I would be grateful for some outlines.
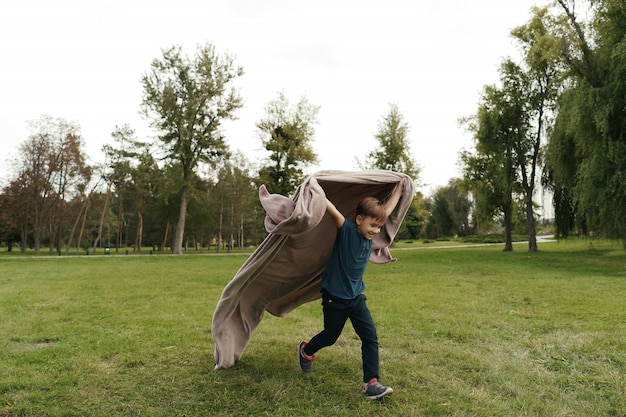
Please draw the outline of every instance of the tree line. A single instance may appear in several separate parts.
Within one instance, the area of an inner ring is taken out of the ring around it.
[[[116,126],[111,135],[111,143],[102,147],[105,163],[88,166],[79,125],[46,115],[28,123],[32,134],[19,145],[17,159],[13,162],[14,176],[0,193],[0,239],[10,252],[15,245],[24,253],[31,247],[37,254],[47,245],[48,252],[57,254],[94,253],[100,247],[137,252],[170,250],[177,255],[188,249],[212,246],[217,251],[259,244],[267,235],[262,224],[265,214],[258,202],[258,188],[262,183],[272,192],[290,196],[304,180],[306,168],[317,161],[317,155],[311,144],[319,108],[303,97],[292,106],[283,91],[265,105],[266,114],[257,124],[260,141],[270,155],[258,165],[250,161],[240,151],[232,152],[219,127],[223,120],[234,117],[235,110],[241,107],[241,98],[229,83],[242,72],[228,56],[218,55],[212,45],[206,45],[192,58],[184,56],[179,46],[164,50],[162,58],[154,60],[150,69],[143,78],[144,93],[141,110],[160,134],[154,141],[140,140],[131,125]],[[381,146],[388,147],[390,151],[366,156],[365,167],[405,172],[417,180],[420,168],[410,155],[407,124],[396,105],[391,105],[389,115],[382,119],[377,134]],[[411,228],[418,233],[421,226]]]
[[[31,134],[19,147],[12,176],[0,195],[0,239],[11,251],[14,245],[24,252],[31,246],[37,254],[47,244],[50,253],[95,252],[98,247],[162,250],[180,254],[186,249],[213,246],[216,251],[255,245],[264,238],[263,213],[257,201],[258,185],[265,184],[270,192],[291,195],[306,176],[306,169],[318,161],[312,142],[319,108],[303,97],[293,106],[282,91],[265,105],[265,116],[256,123],[260,140],[269,157],[252,163],[240,152],[232,152],[220,126],[225,120],[234,119],[243,102],[232,81],[244,74],[231,55],[217,53],[213,45],[207,44],[188,57],[178,45],[162,51],[141,79],[143,94],[140,111],[159,135],[152,141],[141,140],[130,125],[115,126],[111,145],[104,146],[105,164],[88,166],[79,125],[45,115],[30,123]],[[500,82],[483,87],[476,113],[459,121],[473,135],[473,148],[459,153],[462,178],[453,178],[429,197],[417,193],[397,238],[414,239],[489,233],[504,228],[506,250],[512,250],[512,235],[521,231],[528,236],[529,251],[537,251],[537,195],[539,185],[553,192],[556,235],[565,237],[573,234],[623,238],[626,248],[626,148],[624,135],[626,115],[626,13],[620,0],[606,0],[584,3],[589,8],[586,21],[578,18],[575,1],[555,0],[551,6],[533,8],[530,21],[510,32],[522,51],[520,62],[506,57],[500,66]],[[420,166],[412,157],[408,139],[409,127],[397,105],[393,104],[379,122],[375,137],[378,146],[358,161],[360,169],[387,169],[407,174],[420,184]]]
[[[549,6],[533,8],[529,22],[510,32],[523,54],[519,63],[508,57],[501,63],[499,83],[485,86],[475,115],[462,119],[461,123],[473,134],[475,148],[461,152],[460,158],[464,173],[463,186],[472,196],[477,227],[488,227],[496,219],[503,222],[507,236],[505,250],[512,250],[510,237],[516,212],[521,207],[525,219],[530,251],[537,251],[535,204],[534,197],[539,183],[553,192],[556,236],[597,236],[622,239],[626,250],[626,38],[626,11],[623,0],[603,0],[587,2],[556,0]],[[586,13],[580,13],[581,3]]]

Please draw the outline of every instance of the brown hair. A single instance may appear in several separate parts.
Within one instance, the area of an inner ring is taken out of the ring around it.
[[[372,197],[366,197],[360,201],[357,207],[356,212],[357,216],[367,217],[371,217],[381,222],[385,222],[387,218],[387,214],[385,208],[380,200],[376,198]]]

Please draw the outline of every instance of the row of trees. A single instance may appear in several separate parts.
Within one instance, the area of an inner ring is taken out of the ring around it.
[[[512,30],[512,36],[521,46],[522,58],[520,63],[507,57],[500,66],[500,83],[485,86],[477,113],[461,121],[474,137],[476,149],[462,152],[460,158],[464,173],[463,187],[474,199],[473,215],[478,228],[489,228],[495,219],[502,219],[506,232],[506,250],[512,250],[511,238],[512,220],[518,206],[524,207],[530,251],[537,251],[534,198],[539,180],[554,193],[556,231],[559,236],[567,236],[572,233],[622,238],[626,249],[626,99],[626,11],[622,0],[601,0],[588,3],[589,21],[581,21],[576,12],[576,1],[557,0],[551,7],[534,8],[531,19],[524,25]]]
[[[312,142],[319,109],[303,98],[292,107],[283,92],[265,105],[266,116],[257,123],[259,137],[269,157],[253,164],[241,153],[232,153],[220,128],[223,120],[234,119],[243,102],[232,81],[244,73],[230,55],[217,54],[213,45],[206,45],[187,58],[178,46],[165,50],[142,77],[143,95],[141,110],[159,136],[152,142],[140,141],[130,125],[115,127],[112,145],[103,147],[107,162],[101,166],[87,166],[79,126],[59,118],[43,117],[31,123],[32,135],[20,146],[13,177],[0,193],[0,241],[39,251],[47,243],[51,252],[94,250],[99,246],[165,249],[181,254],[184,248],[215,244],[216,250],[259,243],[264,237],[263,214],[257,202],[258,185],[265,184],[271,192],[290,195],[305,177],[307,168],[318,160]],[[400,238],[437,237],[492,232],[502,223],[506,237],[505,250],[512,250],[512,234],[523,219],[531,251],[537,250],[535,200],[540,180],[553,193],[557,235],[590,234],[626,239],[626,148],[624,135],[626,115],[626,13],[620,0],[600,0],[589,5],[589,21],[579,21],[574,1],[556,0],[551,7],[535,8],[529,22],[511,31],[523,54],[519,63],[508,57],[501,63],[499,84],[485,86],[476,114],[460,121],[473,135],[475,147],[460,154],[463,177],[435,190],[429,199],[417,193],[404,223]],[[420,168],[411,156],[408,138],[409,127],[397,106],[392,104],[375,132],[378,147],[365,155],[360,168],[388,169],[408,174],[419,183]]]
[[[103,147],[106,162],[99,166],[88,166],[83,149],[83,141],[78,124],[45,115],[31,123],[31,135],[20,146],[14,165],[14,177],[0,194],[0,240],[6,242],[10,250],[17,243],[23,252],[31,245],[37,254],[46,243],[50,253],[93,251],[102,246],[118,249],[128,247],[140,252],[145,245],[154,250],[164,250],[167,246],[178,255],[184,248],[213,245],[217,250],[259,243],[264,238],[263,215],[257,200],[258,186],[264,183],[272,193],[290,195],[304,179],[306,168],[318,160],[312,142],[319,109],[303,98],[292,107],[283,92],[265,105],[266,116],[257,123],[260,140],[269,156],[257,166],[239,152],[233,153],[220,129],[223,120],[234,118],[243,101],[231,82],[244,71],[235,65],[230,55],[218,55],[212,45],[206,45],[190,58],[183,55],[179,46],[164,50],[162,58],[154,60],[149,71],[142,78],[144,92],[141,111],[159,135],[153,142],[140,141],[131,125],[117,126],[113,132],[111,144]],[[420,167],[411,159],[408,141],[408,126],[398,108],[392,104],[388,115],[382,118],[376,135],[380,148],[367,154],[364,168],[390,169],[407,173],[417,180]],[[406,237],[417,237],[422,229],[423,217],[413,215],[405,232]]]

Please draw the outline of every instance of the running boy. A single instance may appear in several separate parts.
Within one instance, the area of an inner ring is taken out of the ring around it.
[[[333,345],[341,334],[347,320],[350,319],[355,331],[361,340],[361,346],[364,385],[363,392],[366,399],[377,399],[392,393],[392,388],[382,385],[379,381],[379,357],[376,327],[366,303],[366,297],[362,293],[365,288],[363,275],[370,256],[373,237],[378,234],[398,202],[403,190],[405,177],[398,184],[389,198],[384,203],[373,197],[368,197],[362,200],[357,207],[355,221],[349,221],[340,213],[333,203],[327,200],[327,211],[337,228],[337,235],[332,253],[322,278],[322,302],[325,328],[308,342],[303,341],[299,343],[298,350],[300,368],[305,372],[311,372],[315,353],[322,348]]]

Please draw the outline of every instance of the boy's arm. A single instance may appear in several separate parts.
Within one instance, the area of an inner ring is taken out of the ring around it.
[[[387,216],[391,215],[397,204],[402,194],[402,193],[406,179],[406,177],[402,177],[396,186],[393,192],[385,202],[383,203]]]
[[[345,217],[343,215],[330,200],[326,199],[327,203],[327,206],[326,211],[330,216],[337,229],[340,229],[343,225],[345,221]]]

